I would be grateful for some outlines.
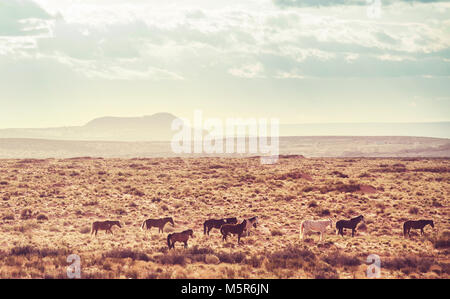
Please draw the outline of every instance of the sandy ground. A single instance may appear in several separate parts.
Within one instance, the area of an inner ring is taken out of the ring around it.
[[[449,278],[449,249],[450,227],[449,213],[450,159],[371,159],[361,158],[335,159],[284,157],[275,165],[261,165],[259,158],[160,158],[138,159],[92,159],[0,160],[0,278],[66,278],[67,256],[74,253],[80,256],[82,277],[90,278],[366,278],[367,256],[374,253],[381,258],[381,278]],[[236,236],[222,242],[219,230],[213,230],[209,237],[203,235],[203,222],[208,218],[234,217],[241,219],[259,215],[260,222],[257,228],[238,245]],[[307,235],[303,241],[299,237],[300,222],[307,219],[347,219],[363,214],[366,221],[360,224],[354,238],[348,230],[345,237],[337,236],[334,229],[329,228],[321,243],[318,234]],[[424,237],[414,230],[410,239],[402,236],[402,223],[409,219],[433,219],[435,227],[426,226]],[[189,229],[194,229],[194,238],[190,239],[188,250],[178,243],[175,250],[167,251],[167,233]],[[172,216],[176,226],[166,225],[164,233],[159,234],[156,228],[145,232],[140,229],[143,219]],[[113,235],[100,231],[96,238],[90,235],[91,222],[106,219],[120,221],[123,228],[113,227]],[[24,214],[28,208],[32,215]]]

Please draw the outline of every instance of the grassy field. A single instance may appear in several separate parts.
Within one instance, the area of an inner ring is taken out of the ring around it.
[[[282,157],[276,165],[261,165],[259,158],[162,158],[140,159],[97,159],[91,158],[28,160],[0,160],[0,278],[66,278],[67,256],[74,253],[81,257],[82,278],[366,278],[366,257],[372,253],[381,256],[381,278],[450,278],[449,244],[450,234],[450,159],[368,159],[362,158],[340,159]],[[260,225],[238,245],[235,236],[223,242],[216,228],[209,237],[203,235],[203,222],[210,218],[236,217],[240,219],[260,216]],[[366,221],[359,225],[356,236],[352,238],[348,230],[345,237],[337,236],[334,229],[329,228],[321,243],[318,234],[307,235],[303,241],[299,237],[299,226],[303,219],[347,219],[363,214]],[[432,219],[436,223],[434,229],[427,225],[424,237],[414,230],[410,239],[402,236],[402,223],[409,219]],[[194,229],[194,238],[189,240],[189,248],[185,249],[177,242],[175,250],[168,251],[166,241],[167,233],[189,229]],[[166,225],[164,233],[159,234],[157,228],[145,232],[139,229],[144,219],[168,216],[174,217],[175,226]],[[122,228],[114,227],[112,235],[100,230],[96,238],[90,235],[91,223],[97,220],[120,220]]]

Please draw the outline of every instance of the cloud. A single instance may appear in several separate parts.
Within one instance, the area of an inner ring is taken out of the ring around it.
[[[239,67],[231,68],[228,72],[234,76],[242,78],[262,78],[263,76],[263,72],[264,68],[262,64],[258,62],[257,63],[244,65]]]
[[[342,6],[365,6],[377,1],[377,0],[324,0],[273,0],[276,5],[282,7],[319,7]],[[431,3],[448,2],[450,0],[382,0],[384,1],[378,0],[384,5],[390,5],[397,2],[401,2],[410,4],[421,3],[427,4]]]
[[[55,17],[48,13],[33,1],[27,0],[0,0],[0,36],[16,36],[21,35],[26,36],[47,33],[49,29],[47,21],[52,19]]]

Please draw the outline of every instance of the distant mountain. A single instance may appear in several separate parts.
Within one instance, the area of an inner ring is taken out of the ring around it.
[[[414,123],[312,123],[285,125],[280,125],[280,135],[283,136],[400,136],[421,137],[450,138],[450,122],[418,122]]]
[[[100,141],[170,141],[176,132],[171,130],[171,124],[177,117],[169,113],[158,113],[139,117],[103,117],[95,119],[82,126],[46,128],[10,129],[0,129],[0,138],[16,138],[57,140]],[[400,136],[446,138],[450,138],[450,122],[430,122],[428,123],[336,123],[284,124],[280,125],[280,136]],[[202,134],[208,134],[205,130]]]
[[[82,126],[31,129],[4,129],[0,130],[0,138],[24,138],[41,139],[64,140],[106,141],[166,141],[170,140],[175,132],[171,130],[171,123],[177,117],[169,113],[157,113],[152,115],[140,117],[103,117],[95,119]]]

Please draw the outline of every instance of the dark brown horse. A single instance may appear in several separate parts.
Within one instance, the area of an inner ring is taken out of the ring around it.
[[[223,237],[222,237],[225,242],[228,235],[229,234],[234,234],[238,235],[238,244],[240,244],[240,239],[244,232],[246,228],[247,224],[247,220],[244,220],[242,223],[238,224],[225,224],[221,226],[220,231]]]
[[[209,232],[214,228],[220,229],[221,226],[225,224],[236,224],[237,222],[237,218],[233,217],[229,218],[221,219],[210,219],[205,221],[204,224],[204,234],[210,235],[209,234]]]
[[[356,225],[357,227],[358,223],[364,220],[364,218],[361,214],[360,216],[353,218],[349,220],[340,220],[336,222],[336,223],[337,234],[341,234],[339,235],[344,236],[344,228],[347,228],[352,229],[352,237],[353,237],[356,230]]]
[[[189,229],[182,232],[178,232],[170,234],[168,234],[167,238],[167,242],[169,249],[174,248],[175,244],[175,242],[182,242],[184,243],[184,247],[187,248],[188,244],[189,237],[193,237],[193,230],[191,229]]]
[[[159,232],[162,233],[165,225],[169,222],[173,226],[174,226],[174,222],[172,218],[170,217],[165,217],[167,218],[155,219],[150,219],[144,220],[141,226],[141,230],[143,230],[145,226],[147,230],[151,229],[153,227],[157,227],[159,228]]]
[[[112,226],[116,225],[121,228],[121,225],[119,221],[97,221],[92,223],[91,236],[95,231],[95,237],[97,234],[98,230],[105,230],[107,234],[109,231],[112,235],[112,229],[111,231]]]
[[[410,230],[413,229],[420,229],[421,231],[421,235],[425,234],[424,233],[424,227],[429,224],[432,228],[434,228],[434,224],[432,220],[421,220],[413,221],[415,220],[411,220],[404,222],[403,229],[403,233],[406,238],[406,235],[410,236]]]

